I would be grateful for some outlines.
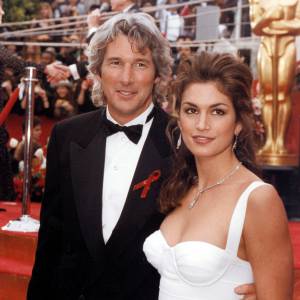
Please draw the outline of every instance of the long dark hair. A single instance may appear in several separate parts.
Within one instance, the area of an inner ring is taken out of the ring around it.
[[[252,75],[248,66],[239,58],[227,53],[214,53],[203,52],[192,56],[182,64],[176,79],[172,84],[170,96],[173,101],[173,118],[171,119],[167,129],[167,134],[171,143],[174,153],[173,171],[170,177],[164,184],[161,191],[159,200],[162,213],[167,213],[179,206],[182,198],[197,181],[197,173],[195,159],[193,155],[182,142],[180,148],[176,150],[176,146],[179,135],[179,129],[177,125],[177,121],[180,108],[182,95],[189,84],[196,83],[214,82],[219,90],[230,98],[233,104],[236,115],[237,121],[241,123],[242,129],[238,136],[237,143],[235,150],[236,157],[249,169],[258,175],[258,168],[255,162],[255,148],[253,134],[253,110],[251,100]]]

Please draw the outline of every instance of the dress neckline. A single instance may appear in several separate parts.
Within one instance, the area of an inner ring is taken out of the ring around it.
[[[222,248],[214,244],[205,241],[199,240],[193,240],[181,241],[177,243],[174,245],[170,245],[160,227],[157,231],[161,237],[161,240],[162,238],[164,244],[170,249],[175,249],[180,246],[184,244],[193,243],[208,245],[220,251],[221,251],[225,252],[229,254],[228,247],[228,242],[230,235],[230,230],[231,224],[233,220],[234,214],[237,208],[238,204],[243,196],[246,195],[249,190],[252,191],[252,186],[260,185],[261,184],[265,184],[263,181],[259,180],[255,180],[248,185],[238,198],[238,200],[237,200],[230,219],[229,226],[227,233],[227,236],[225,248]],[[236,252],[236,257],[240,260],[248,263],[248,261],[238,257]]]
[[[184,244],[193,243],[205,244],[213,247],[219,249],[217,250],[226,251],[226,249],[225,249],[208,242],[200,240],[191,240],[183,241],[179,242],[174,245],[170,246],[161,230],[162,229],[158,229],[157,231],[160,235],[164,243],[168,248],[173,249],[178,247]]]

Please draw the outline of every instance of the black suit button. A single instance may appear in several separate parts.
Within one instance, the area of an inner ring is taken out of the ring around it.
[[[80,295],[78,299],[79,300],[85,300],[86,299],[84,295]]]

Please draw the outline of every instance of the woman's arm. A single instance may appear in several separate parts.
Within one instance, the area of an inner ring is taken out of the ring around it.
[[[250,195],[247,212],[243,236],[245,242],[247,255],[253,269],[256,288],[257,300],[292,300],[293,288],[293,259],[292,248],[290,239],[286,214],[281,199],[275,190],[270,184],[257,189]]]
[[[18,162],[22,160],[24,160],[24,143],[22,140],[17,146],[14,153],[14,159],[18,161]]]

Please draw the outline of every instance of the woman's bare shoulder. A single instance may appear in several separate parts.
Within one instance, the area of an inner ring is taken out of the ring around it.
[[[249,196],[248,203],[247,214],[249,210],[250,211],[259,212],[256,210],[267,210],[272,209],[276,206],[283,208],[282,201],[279,195],[274,186],[264,181],[259,177],[248,169],[244,168],[244,169],[240,177],[241,182],[242,182],[241,186],[244,190],[253,183],[256,182],[263,183],[259,185],[252,190]]]

